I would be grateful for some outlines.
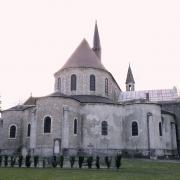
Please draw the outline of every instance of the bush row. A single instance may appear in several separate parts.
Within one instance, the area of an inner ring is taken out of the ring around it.
[[[120,168],[121,164],[121,155],[116,155],[114,161],[112,161],[112,157],[108,157],[108,156],[101,158],[98,156],[95,157],[91,156],[86,157],[82,156],[77,157],[73,156],[70,156],[68,159],[70,163],[70,167],[73,168],[76,161],[77,159],[78,163],[78,167],[82,169],[83,165],[89,167],[87,168],[92,168],[93,164],[93,161],[97,169],[100,169],[101,166],[105,164],[108,169],[112,166],[117,168],[118,169]],[[32,156],[28,155],[24,158],[22,155],[18,156],[9,156],[5,155],[3,159],[3,156],[0,156],[0,167],[4,166],[5,167],[9,166],[14,167],[17,163],[19,168],[21,168],[24,160],[24,163],[25,167],[29,168],[30,167],[37,167],[40,160],[39,156],[35,156],[31,157]],[[52,167],[56,168],[58,164],[62,169],[64,164],[65,159],[63,155],[62,155],[58,157],[57,156],[53,156],[50,163],[51,163]],[[45,168],[47,163],[45,159],[46,158],[43,158],[42,163],[42,167]],[[102,164],[99,162],[103,162]],[[32,164],[33,162],[33,166]]]

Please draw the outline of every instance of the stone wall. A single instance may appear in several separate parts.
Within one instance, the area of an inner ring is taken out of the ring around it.
[[[22,111],[5,111],[2,113],[3,125],[2,131],[1,142],[1,147],[0,147],[2,155],[4,153],[14,153],[22,144],[22,127],[23,115]],[[10,130],[9,132],[10,125],[15,125],[16,127],[16,137],[14,138],[10,138],[9,135]]]
[[[78,146],[78,142],[79,134],[75,136],[73,134],[73,126],[74,120],[75,118],[79,118],[79,103],[71,99],[55,97],[43,97],[45,98],[40,98],[37,102],[36,116],[37,122],[37,135],[35,153],[38,154],[52,155],[54,150],[54,140],[59,138],[60,142],[60,149],[63,149],[65,145],[63,144],[67,144],[69,146],[66,148],[72,147],[76,148]],[[51,117],[51,133],[44,133],[44,118],[47,116]],[[68,114],[66,121],[66,125],[64,122],[65,113],[64,109],[67,108]],[[64,137],[64,133],[70,137]],[[69,126],[68,128],[63,126]],[[65,142],[66,139],[69,142]]]
[[[124,110],[122,105],[116,105],[96,104],[87,104],[83,106],[82,106],[81,110],[82,122],[82,148],[87,149],[92,149],[96,150],[103,149],[105,153],[107,150],[111,149],[123,149],[125,145],[123,139],[123,126],[124,114]],[[108,133],[107,135],[103,135],[101,134],[102,130],[101,129],[102,125],[101,125],[103,121],[107,121],[108,125]]]
[[[2,113],[3,125],[0,129],[1,139],[1,153],[15,153],[19,147],[23,147],[27,148],[23,152],[30,150],[34,154],[46,156],[51,156],[55,153],[73,154],[76,155],[77,153],[109,155],[119,152],[133,154],[140,154],[143,156],[151,156],[149,157],[168,155],[176,155],[176,135],[175,122],[173,114],[164,112],[162,113],[160,104],[145,102],[130,102],[123,104],[84,103],[81,104],[77,101],[69,98],[61,97],[47,97],[38,98],[36,106],[22,111],[5,111]],[[51,133],[44,133],[44,118],[47,116],[51,117]],[[14,123],[17,127],[17,135],[15,139],[9,139],[9,126]],[[134,120],[138,125],[138,136],[132,136],[132,123]],[[102,135],[102,122],[107,120],[108,126],[108,135]],[[31,136],[27,138],[27,128],[29,123],[31,123]],[[77,119],[77,134],[74,133],[74,119]],[[160,136],[159,129],[159,123],[162,122],[162,136]]]
[[[170,112],[174,114],[175,114],[176,124],[176,129],[177,135],[176,133],[177,138],[178,152],[180,156],[180,102],[178,101],[172,101],[170,102],[162,102],[162,109]]]
[[[94,95],[106,97],[117,100],[119,95],[120,91],[117,85],[110,74],[107,72],[103,70],[94,69],[90,68],[71,68],[61,71],[55,75],[55,90],[67,95]],[[76,91],[71,91],[71,75],[74,74],[77,76],[77,87]],[[91,74],[95,75],[96,81],[96,90],[94,91],[90,91],[90,76]],[[108,94],[105,93],[105,81],[106,77],[108,80]],[[61,86],[59,90],[58,83],[58,78],[61,78]]]
[[[97,154],[97,153],[104,154],[111,154],[117,152],[125,152],[131,154],[140,154],[143,156],[157,156],[172,155],[172,151],[176,153],[176,149],[175,128],[170,127],[174,121],[174,116],[167,114],[163,114],[164,118],[164,124],[162,127],[163,134],[160,137],[159,130],[159,124],[161,121],[161,109],[160,105],[151,103],[132,103],[134,104],[118,105],[94,104],[87,104],[81,107],[82,125],[82,147],[86,153],[91,152]],[[108,121],[108,136],[101,135],[101,125],[102,121]],[[138,136],[132,136],[132,122],[134,121],[138,123]],[[151,115],[150,117],[147,115]]]

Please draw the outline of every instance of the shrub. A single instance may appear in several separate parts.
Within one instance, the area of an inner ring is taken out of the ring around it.
[[[87,162],[88,168],[92,168],[93,157],[91,156],[90,155],[87,159]]]
[[[11,156],[11,167],[14,167],[15,163],[15,157],[13,156]]]
[[[39,161],[39,156],[34,156],[34,167],[36,168]]]
[[[78,165],[79,163],[79,168],[82,168],[83,160],[84,162],[84,157],[83,156],[79,156]]]
[[[71,156],[70,158],[70,162],[71,168],[73,168],[75,161],[75,156]]]
[[[0,168],[2,165],[2,156],[0,156]]]
[[[25,163],[27,168],[29,168],[31,165],[31,156],[30,155],[26,155]]]
[[[105,158],[105,162],[107,166],[108,170],[110,168],[111,162],[111,157],[110,159],[107,155]]]
[[[4,160],[4,166],[7,167],[8,165],[8,157],[9,156],[5,155]]]
[[[98,155],[96,158],[96,165],[97,169],[100,169],[100,159]]]
[[[44,157],[43,159],[43,168],[47,167],[46,166],[46,161]]]
[[[22,166],[23,156],[21,155],[19,155],[18,162],[19,168],[23,167]]]
[[[52,164],[53,168],[56,168],[57,167],[57,163],[56,156],[53,156]]]
[[[64,156],[62,154],[60,157],[60,167],[63,168],[64,160]]]
[[[120,168],[121,164],[121,155],[117,155],[115,159],[116,167],[118,170]]]

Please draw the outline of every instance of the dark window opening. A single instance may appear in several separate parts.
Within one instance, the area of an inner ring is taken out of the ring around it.
[[[44,133],[50,133],[51,131],[51,118],[47,116],[46,118],[45,116],[44,123]]]
[[[162,136],[162,124],[163,123],[159,122],[159,136]]]
[[[16,126],[12,125],[10,128],[10,138],[15,138],[16,136]]]
[[[138,126],[137,122],[133,121],[135,122],[132,122],[132,136],[138,136]]]
[[[71,76],[71,91],[76,90],[76,75],[74,74],[72,75]]]
[[[74,119],[74,134],[77,134],[77,119]]]
[[[90,75],[90,91],[95,91],[95,76],[94,75]]]
[[[103,121],[102,124],[102,135],[108,135],[108,125],[107,121]]]
[[[108,94],[108,79],[106,77],[105,82],[105,93]]]
[[[58,89],[61,90],[61,78],[58,78]]]
[[[30,137],[31,129],[31,125],[29,123],[28,126],[27,137]]]
[[[0,123],[0,127],[4,128],[3,127],[3,120],[1,120]]]

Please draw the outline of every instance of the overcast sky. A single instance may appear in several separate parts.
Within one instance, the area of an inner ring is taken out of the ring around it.
[[[102,62],[115,78],[122,90],[125,90],[125,81],[129,62],[130,62],[136,83],[136,90],[173,88],[173,86],[180,88],[180,0],[0,0],[0,92],[3,109],[13,106],[26,100],[32,94],[34,96],[43,96],[52,93],[54,88],[54,73],[59,70],[82,40],[85,37],[92,47],[92,42],[95,20],[97,19],[101,42],[102,50]]]

